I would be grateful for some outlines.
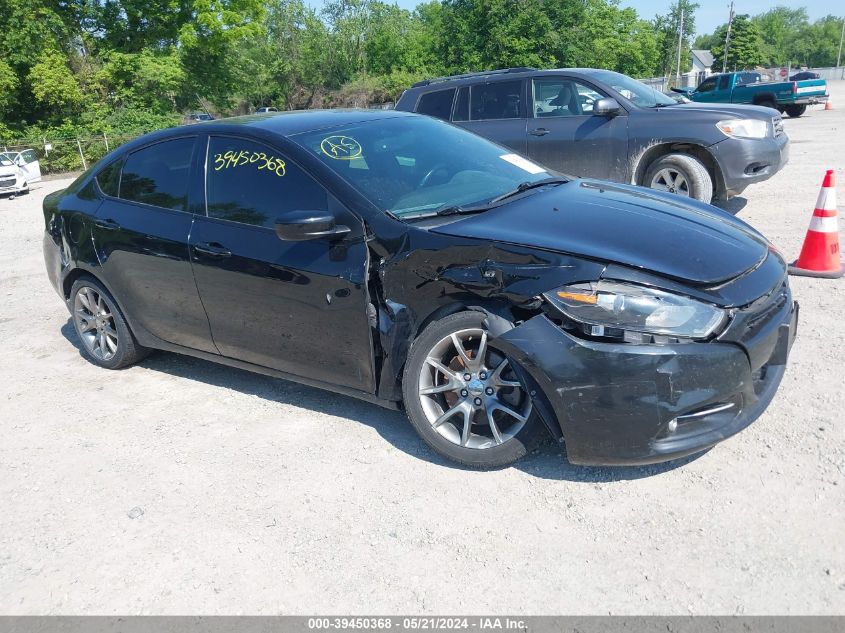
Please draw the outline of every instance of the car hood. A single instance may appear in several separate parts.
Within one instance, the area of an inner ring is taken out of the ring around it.
[[[775,116],[779,116],[779,113],[771,108],[760,106],[737,104],[703,103],[692,102],[657,108],[661,115],[666,114],[679,113],[683,116],[688,116],[692,112],[713,115],[715,121],[726,117],[735,118],[750,118],[770,121]]]
[[[505,242],[581,256],[591,259],[622,264],[699,285],[711,285],[729,280],[758,265],[768,253],[768,242],[750,227],[715,207],[674,195],[603,181],[576,180],[532,193],[485,212],[429,229],[434,232],[455,236]]]
[[[4,177],[17,175],[19,169],[13,164],[9,165],[0,165],[0,176]]]

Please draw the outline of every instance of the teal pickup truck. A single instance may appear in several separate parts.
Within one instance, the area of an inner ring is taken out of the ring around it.
[[[764,81],[760,73],[746,71],[713,75],[703,80],[697,88],[673,88],[672,90],[696,102],[746,104],[771,107],[792,117],[799,117],[805,112],[808,105],[822,103],[828,100],[827,83],[822,79],[776,82]]]

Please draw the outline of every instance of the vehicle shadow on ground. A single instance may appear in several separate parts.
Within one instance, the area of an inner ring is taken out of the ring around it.
[[[471,470],[443,458],[427,446],[417,435],[408,421],[404,412],[387,409],[371,403],[309,386],[175,353],[157,351],[139,363],[141,367],[183,379],[197,381],[216,387],[259,397],[269,401],[290,405],[353,421],[370,426],[385,440],[398,449],[418,459],[456,470]],[[662,464],[632,467],[588,467],[571,465],[566,459],[563,446],[549,438],[528,455],[511,467],[540,478],[585,483],[596,483],[638,479],[655,475],[672,470],[692,461],[696,456]],[[86,360],[71,320],[67,319],[60,332],[78,351],[81,357]]]
[[[737,215],[745,208],[748,203],[748,199],[738,196],[726,201],[713,202],[713,204],[719,208],[733,215]]]

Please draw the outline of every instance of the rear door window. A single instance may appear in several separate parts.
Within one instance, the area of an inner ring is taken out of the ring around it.
[[[519,118],[523,116],[522,97],[522,80],[513,80],[475,85],[471,90],[470,108],[471,120],[490,120]]]
[[[416,110],[417,113],[423,114],[445,120],[449,120],[455,93],[455,88],[423,94],[419,99]]]
[[[727,90],[729,87],[730,76],[728,75],[724,75],[719,78],[719,90]]]
[[[132,153],[127,158],[121,174],[118,197],[125,200],[181,211],[187,211],[187,196],[192,154],[195,141],[194,137],[189,137],[160,142]]]
[[[117,197],[119,192],[120,176],[122,163],[121,159],[113,162],[98,173],[95,178],[100,189],[104,194],[113,197]]]

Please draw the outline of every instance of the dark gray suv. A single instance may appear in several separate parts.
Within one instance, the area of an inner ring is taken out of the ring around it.
[[[766,107],[723,104],[681,103],[625,75],[606,70],[584,69],[535,70],[524,67],[421,81],[404,92],[396,108],[445,119],[513,149],[553,169],[574,175],[642,185],[707,201],[727,199],[744,191],[748,185],[766,180],[784,166],[788,159],[788,139],[778,112]]]

